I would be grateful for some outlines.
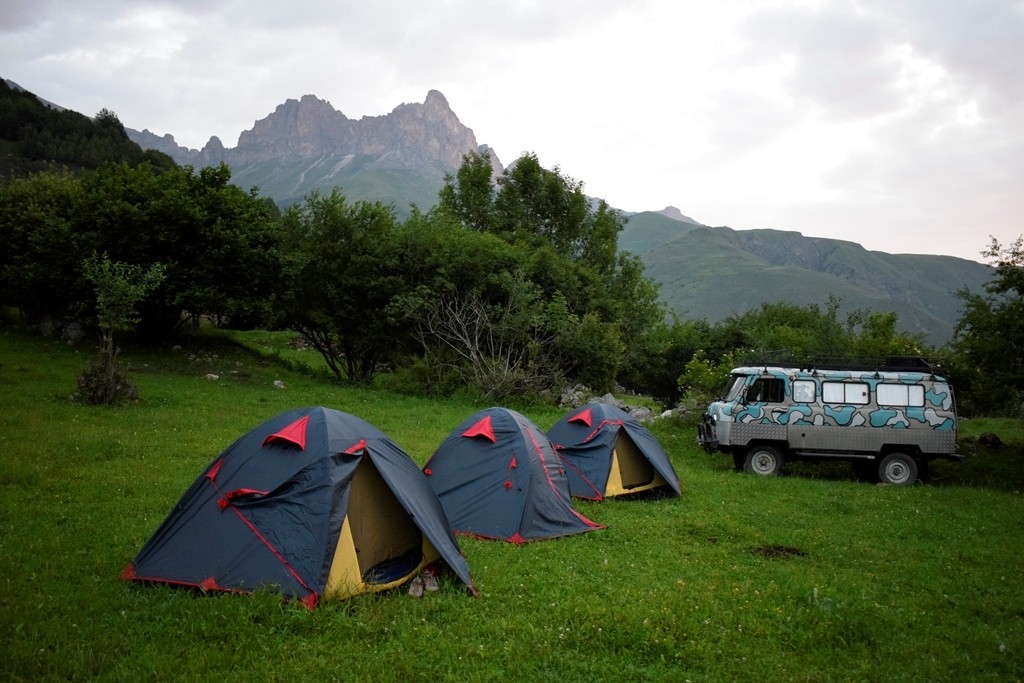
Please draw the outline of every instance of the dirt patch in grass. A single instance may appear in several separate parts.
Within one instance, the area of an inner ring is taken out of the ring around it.
[[[755,547],[751,549],[753,553],[769,559],[775,559],[793,557],[801,557],[806,555],[806,552],[792,546],[776,545],[763,546]]]

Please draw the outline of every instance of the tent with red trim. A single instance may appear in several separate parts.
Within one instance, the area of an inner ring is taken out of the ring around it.
[[[272,590],[314,606],[321,599],[338,599],[399,586],[436,561],[441,560],[473,591],[467,564],[450,529],[442,507],[422,471],[404,451],[375,427],[353,415],[323,407],[307,407],[280,414],[251,430],[222,452],[190,487],[124,572],[125,579],[192,586],[208,590],[243,591]]]
[[[573,508],[568,483],[560,461],[542,430],[526,417],[507,408],[493,407],[475,413],[452,431],[427,462],[423,470],[441,502],[454,532],[484,538],[500,539],[516,543],[580,533],[603,527],[588,519]]]
[[[638,420],[616,406],[598,403],[586,405],[567,414],[546,433],[564,463],[573,497],[596,500],[655,490],[661,491],[677,496],[681,495],[680,483],[667,455],[651,432]]]

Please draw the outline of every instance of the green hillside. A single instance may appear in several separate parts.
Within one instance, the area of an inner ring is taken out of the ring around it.
[[[676,220],[655,212],[642,212],[629,216],[627,223],[619,236],[619,248],[636,254],[642,255],[701,226]]]
[[[443,185],[444,172],[440,169],[433,175],[405,169],[381,168],[372,157],[356,155],[324,156],[310,164],[308,160],[298,161],[274,160],[233,168],[233,183],[243,187],[258,187],[262,195],[273,197],[280,206],[288,206],[299,202],[316,189],[325,195],[333,188],[340,188],[341,192],[351,199],[393,205],[399,218],[408,217],[411,203],[426,210],[436,204],[438,193]]]
[[[134,165],[146,161],[158,168],[169,168],[175,164],[167,155],[150,150],[145,151],[129,139],[122,125],[114,113],[104,109],[92,117],[45,103],[13,82],[0,78],[0,178],[20,177],[39,172],[65,169],[75,171],[95,169],[105,163],[125,161]]]
[[[854,242],[804,236],[796,232],[772,230],[738,230],[690,225],[649,212],[631,217],[620,239],[620,247],[641,256],[647,275],[659,284],[661,297],[673,312],[688,318],[705,318],[713,323],[758,308],[763,303],[785,302],[797,305],[826,304],[831,294],[842,299],[841,315],[860,308],[876,312],[896,312],[901,329],[923,335],[930,344],[940,345],[949,340],[960,314],[960,302],[953,294],[962,287],[978,292],[991,276],[991,267],[972,261],[947,256],[899,255],[869,251]]]

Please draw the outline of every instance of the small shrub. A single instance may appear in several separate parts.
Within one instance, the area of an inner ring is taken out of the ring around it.
[[[138,399],[138,392],[135,386],[128,378],[126,369],[119,367],[115,360],[108,358],[105,354],[101,354],[76,380],[77,388],[76,397],[93,405],[107,405],[125,401]]]

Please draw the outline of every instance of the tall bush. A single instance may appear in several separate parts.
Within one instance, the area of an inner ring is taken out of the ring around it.
[[[83,262],[82,270],[86,278],[95,288],[97,323],[100,331],[101,345],[98,358],[77,380],[79,397],[93,404],[110,404],[122,399],[136,398],[137,392],[125,369],[120,367],[117,361],[118,351],[114,338],[116,331],[134,325],[138,320],[136,305],[160,284],[164,277],[164,267],[160,264],[154,264],[146,268],[137,265],[113,261],[104,253],[101,257],[95,253]]]

